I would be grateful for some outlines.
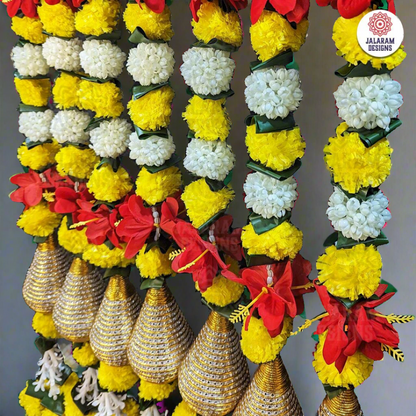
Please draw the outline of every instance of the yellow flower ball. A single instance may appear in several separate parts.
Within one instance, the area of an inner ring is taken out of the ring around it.
[[[45,42],[48,36],[42,33],[43,29],[43,25],[39,18],[33,18],[25,16],[19,17],[15,15],[12,19],[11,28],[16,35],[34,44],[41,44]]]
[[[46,338],[55,339],[60,338],[60,336],[56,329],[55,325],[54,325],[52,317],[52,313],[46,313],[36,312],[33,318],[32,322],[32,326],[35,332],[41,335]]]
[[[182,115],[186,121],[190,130],[194,132],[196,138],[212,141],[219,139],[223,141],[227,139],[231,126],[231,120],[225,106],[226,99],[213,100],[207,99],[205,100],[195,95],[190,99],[185,111]]]
[[[247,126],[246,143],[250,157],[255,161],[259,162],[267,167],[276,171],[282,171],[291,167],[297,159],[304,156],[306,146],[301,134],[298,126],[290,130],[284,130],[275,132],[256,134],[256,125]]]
[[[125,253],[125,246],[121,249],[117,248],[109,249],[105,244],[99,245],[93,245],[91,243],[82,255],[82,258],[90,263],[95,266],[103,268],[122,267],[126,267],[134,263],[134,259],[126,259],[124,255]]]
[[[136,194],[142,197],[144,201],[150,205],[154,205],[163,201],[168,197],[176,193],[180,189],[182,182],[181,172],[176,166],[172,166],[155,173],[150,173],[144,166],[139,173],[136,182]]]
[[[130,398],[129,398],[125,400],[125,406],[123,410],[124,413],[128,416],[139,416],[141,412],[140,411],[139,405],[134,399]]]
[[[138,382],[139,378],[133,371],[133,370],[129,365],[117,367],[115,366],[111,366],[101,361],[98,371],[98,379],[100,387],[101,387],[110,391],[121,392],[127,391],[131,388]]]
[[[188,404],[184,401],[181,401],[176,407],[172,415],[173,416],[197,416],[197,413],[190,408]]]
[[[329,138],[329,144],[324,147],[324,159],[328,169],[330,170],[336,183],[339,183],[342,188],[348,192],[354,194],[364,187],[376,187],[382,184],[390,174],[391,166],[391,155],[393,151],[389,144],[389,142],[386,137],[367,149],[360,139],[358,133],[344,133],[349,128],[345,122],[338,126],[336,132],[337,136]]]
[[[251,43],[253,48],[259,57],[260,60],[264,62],[285,51],[290,50],[294,52],[298,51],[305,42],[309,24],[308,20],[304,19],[298,24],[295,30],[287,20],[275,11],[264,10],[261,15],[258,21],[250,27]]]
[[[169,41],[174,35],[171,24],[171,13],[169,7],[165,6],[163,12],[159,14],[152,11],[143,1],[139,6],[137,3],[127,3],[125,11],[123,15],[124,21],[128,30],[132,32],[138,27],[143,29],[147,37],[151,40],[158,40]]]
[[[60,151],[56,155],[57,171],[62,176],[68,176],[79,179],[87,179],[90,177],[95,165],[101,160],[99,158],[92,149],[82,149],[71,145],[61,147]]]
[[[119,200],[132,190],[133,185],[127,171],[121,167],[118,168],[117,172],[114,172],[112,168],[109,164],[104,164],[98,168],[96,167],[93,171],[87,183],[87,187],[97,200],[109,202],[114,202]]]
[[[17,226],[23,230],[26,233],[32,236],[46,237],[53,233],[60,223],[63,215],[50,211],[48,203],[44,202],[40,202],[40,203],[27,209],[22,213],[17,222]]]
[[[60,3],[52,5],[47,4],[45,0],[42,0],[41,5],[36,8],[40,19],[43,25],[44,30],[52,35],[62,37],[72,38],[75,34],[75,16],[71,9],[65,1],[61,0]]]
[[[17,151],[17,156],[19,160],[22,165],[36,171],[44,170],[55,163],[55,156],[60,149],[60,145],[55,141],[51,143],[45,143],[34,147],[30,149],[28,149],[24,141]]]
[[[206,43],[215,38],[232,45],[238,47],[242,44],[243,38],[242,27],[238,13],[234,11],[228,13],[223,11],[219,6],[217,1],[210,1],[206,0],[201,5],[197,13],[199,21],[192,20],[193,32],[196,38]]]
[[[159,247],[155,246],[151,247],[146,253],[147,244],[145,244],[138,254],[136,258],[136,265],[139,270],[141,277],[146,278],[154,279],[160,276],[170,276],[173,272],[171,268],[171,260],[169,260],[169,255],[173,249],[168,249],[166,253],[162,253]]]
[[[55,80],[55,84],[52,90],[53,94],[53,98],[54,102],[58,109],[63,110],[68,109],[72,107],[80,107],[79,99],[77,94],[80,86],[81,81],[78,77],[64,73],[61,73],[59,77]]]
[[[177,385],[177,380],[171,383],[161,384],[157,384],[146,381],[141,379],[139,387],[139,396],[140,398],[148,401],[152,400],[161,401],[169,397],[170,394],[176,389]]]
[[[84,342],[81,347],[78,347],[73,350],[73,358],[77,361],[80,366],[85,367],[89,367],[95,365],[99,362],[99,359],[95,356],[91,347],[90,342]]]
[[[20,99],[23,104],[41,107],[42,106],[47,106],[49,98],[51,94],[51,84],[49,79],[20,79],[15,76],[14,81],[16,89],[20,97]]]
[[[20,405],[25,411],[26,416],[41,416],[44,408],[41,404],[41,400],[28,395],[26,393],[28,385],[28,382],[26,382],[26,386],[20,393],[18,397],[19,399],[19,403]]]
[[[64,403],[65,411],[63,416],[83,416],[83,414],[74,401],[71,393],[76,384],[80,381],[76,373],[72,372],[63,385],[60,388],[61,393],[64,395]],[[52,416],[56,413],[52,413],[50,416]]]
[[[382,265],[382,260],[380,255],[376,248],[372,245],[368,247],[363,244],[359,244],[351,248],[338,250],[335,246],[328,247],[323,255],[318,258],[316,265],[318,272],[318,278],[325,286],[332,295],[343,298],[348,298],[352,300],[357,300],[361,294],[366,298],[371,297],[378,288],[380,281]]]
[[[229,204],[234,198],[235,194],[232,188],[228,186],[216,192],[212,191],[204,179],[200,179],[193,182],[186,187],[181,197],[186,207],[188,215],[194,227],[198,228],[219,212],[226,209]]]
[[[261,318],[251,317],[247,331],[245,329],[245,321],[241,333],[241,346],[243,353],[248,359],[254,363],[259,364],[272,361],[276,358],[286,344],[291,332],[293,328],[293,319],[285,315],[282,331],[279,335],[273,338],[270,336]]]
[[[65,215],[62,220],[61,224],[58,230],[58,239],[59,245],[63,247],[66,250],[74,254],[80,254],[84,252],[89,246],[88,240],[86,236],[86,232],[87,228],[83,228],[82,230],[72,229],[68,229],[68,219]]]
[[[251,223],[250,223],[244,227],[241,235],[243,247],[248,250],[248,255],[264,255],[269,257],[278,261],[285,259],[287,257],[294,259],[297,253],[301,250],[302,246],[303,233],[293,225],[287,221],[286,221],[273,229],[262,234],[258,235],[255,231]]]
[[[389,56],[384,58],[379,58],[373,57],[364,52],[358,43],[357,34],[358,25],[363,17],[367,14],[372,11],[372,9],[368,9],[361,14],[350,19],[339,17],[336,21],[333,28],[333,39],[338,50],[338,54],[344,58],[349,63],[356,65],[360,62],[364,64],[370,62],[373,67],[377,69],[381,68],[383,64],[386,64],[387,68],[391,70],[400,65],[406,57],[406,53],[402,45],[396,52]]]
[[[88,0],[76,14],[75,17],[75,27],[77,31],[87,35],[99,36],[103,34],[113,32],[117,26],[121,9],[121,3],[117,0]]]
[[[320,335],[319,336],[319,340],[314,356],[313,366],[320,380],[324,384],[328,384],[333,387],[341,387],[350,388],[350,386],[356,387],[363,383],[371,374],[373,367],[373,360],[370,359],[358,350],[354,355],[348,357],[343,370],[340,374],[334,363],[327,365],[323,356],[323,348],[327,335],[327,331]]]
[[[124,110],[122,102],[122,93],[119,87],[115,83],[111,82],[100,83],[83,80],[81,80],[77,94],[79,102],[79,106],[81,109],[95,111],[95,117],[110,117],[112,118],[119,117]]]

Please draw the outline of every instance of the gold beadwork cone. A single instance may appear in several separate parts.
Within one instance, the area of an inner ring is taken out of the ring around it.
[[[127,345],[141,306],[141,301],[132,284],[126,279],[118,275],[111,277],[90,333],[90,342],[94,353],[99,360],[109,365],[118,367],[127,365]]]
[[[233,416],[262,416],[266,414],[274,416],[303,416],[302,410],[280,355],[273,361],[261,364],[258,368],[248,388],[233,414]]]
[[[241,351],[239,337],[233,326],[228,319],[215,312],[211,312],[210,316],[194,342],[179,369],[179,389],[183,399],[195,412],[202,416],[224,416],[234,409],[244,392],[250,381],[250,377],[247,362]]]
[[[105,284],[98,270],[91,266],[83,260],[79,258],[75,258],[72,263],[57,301],[53,310],[53,321],[58,332],[63,338],[73,342],[84,342],[88,340],[90,332],[104,294],[105,288]]]
[[[346,390],[339,394],[339,395],[332,399],[326,396],[321,405],[318,411],[317,416],[364,416],[354,390]]]
[[[29,307],[36,312],[47,313],[51,313],[55,304],[71,263],[72,256],[57,244],[56,238],[51,234],[44,243],[39,243],[30,266],[27,272],[22,291],[24,300]]]
[[[191,329],[169,289],[164,285],[161,289],[150,288],[147,293],[128,346],[128,354],[129,364],[140,378],[150,382],[159,384],[168,383],[176,379],[179,366],[195,338]]]

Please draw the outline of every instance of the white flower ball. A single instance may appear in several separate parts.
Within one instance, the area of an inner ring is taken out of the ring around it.
[[[168,80],[174,71],[175,60],[174,59],[174,51],[165,43],[160,44],[156,43],[144,44],[146,43],[140,43],[134,48],[130,49],[129,56],[127,62],[127,70],[132,76],[134,80],[142,85],[147,86],[151,84],[159,84]]]
[[[278,180],[258,172],[248,175],[244,184],[245,201],[247,208],[251,209],[257,214],[267,219],[274,217],[279,218],[284,216],[287,211],[291,211],[298,196],[296,189],[298,184],[292,176],[282,182]]]
[[[370,237],[374,238],[378,237],[386,222],[391,219],[391,213],[387,208],[389,203],[384,194],[380,191],[361,202],[356,198],[348,198],[339,188],[335,187],[328,204],[327,215],[335,230],[341,232],[344,237],[353,239],[357,241],[363,241]]]
[[[38,75],[46,75],[49,71],[49,67],[47,63],[42,54],[42,46],[27,43],[23,46],[16,46],[12,49],[11,56],[14,66],[20,75],[34,77]]]
[[[84,130],[88,125],[91,119],[87,112],[74,109],[74,110],[59,111],[54,117],[51,124],[51,132],[53,137],[60,143],[70,142],[73,143],[85,143],[89,138],[89,133],[84,131]]]
[[[235,62],[229,57],[231,53],[211,48],[202,48],[196,47],[188,49],[183,55],[183,63],[180,68],[181,72],[186,84],[191,87],[196,94],[207,95],[216,95],[229,89],[235,66]]]
[[[339,116],[351,127],[358,128],[372,129],[379,127],[388,131],[391,118],[399,116],[399,109],[403,103],[403,96],[400,94],[401,86],[397,81],[392,80],[388,74],[370,76],[368,77],[360,77],[348,78],[339,87],[334,94]]]
[[[126,55],[119,47],[108,40],[91,40],[83,42],[83,49],[80,53],[80,57],[81,65],[86,72],[91,76],[103,79],[110,78],[116,78],[122,72],[125,59],[126,59]]]
[[[52,135],[50,129],[52,120],[54,116],[54,112],[50,109],[45,111],[31,112],[24,112],[20,113],[19,120],[19,132],[26,136],[30,141],[35,142],[44,142],[52,138]]]
[[[44,44],[42,46],[42,54],[49,66],[58,69],[69,71],[79,71],[81,68],[79,55],[82,50],[82,41],[77,38],[70,39],[68,40],[56,37],[48,37]]]
[[[250,110],[260,115],[264,115],[270,119],[283,118],[287,117],[289,113],[297,109],[303,97],[303,93],[300,87],[299,71],[294,69],[278,68],[269,68],[262,70],[258,70],[254,72],[246,78],[245,83],[246,87],[245,92],[246,102]]]
[[[184,160],[184,167],[190,172],[201,177],[207,177],[211,179],[220,181],[224,180],[233,167],[235,162],[235,157],[230,146],[226,143],[222,141],[207,141],[200,139],[192,139],[189,144],[186,151],[186,156]]]
[[[90,146],[98,156],[102,157],[115,158],[124,153],[127,147],[129,140],[129,136],[132,132],[130,123],[123,119],[119,118],[115,118],[108,121],[104,121],[96,128],[90,131]]]
[[[129,148],[130,150],[130,158],[136,161],[137,165],[160,166],[170,159],[176,149],[170,132],[168,132],[168,138],[157,136],[156,134],[151,136],[146,139],[139,139],[135,131],[130,136]]]

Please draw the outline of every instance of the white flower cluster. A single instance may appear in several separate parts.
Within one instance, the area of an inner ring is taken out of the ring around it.
[[[94,414],[97,416],[126,416],[126,413],[122,412],[125,407],[125,401],[128,395],[119,395],[115,393],[111,392],[101,392],[96,399],[91,402],[92,406],[97,407],[98,412]]]
[[[90,76],[104,79],[117,77],[122,72],[125,59],[126,59],[126,55],[119,47],[108,40],[91,40],[83,42],[83,49],[80,55],[80,59],[82,67]]]
[[[134,80],[142,85],[147,86],[151,84],[159,84],[168,80],[174,71],[175,60],[174,59],[174,51],[165,43],[160,44],[156,43],[144,44],[146,43],[140,43],[134,48],[130,49],[129,56],[127,62],[127,70],[132,76]]]
[[[99,126],[90,132],[90,146],[98,156],[103,157],[115,158],[123,154],[127,147],[129,140],[129,136],[132,132],[130,123],[125,120],[120,118],[117,118],[101,122]]]
[[[49,67],[47,63],[42,54],[42,46],[27,43],[23,46],[16,46],[12,49],[11,56],[14,66],[20,75],[34,77],[38,75],[46,75],[49,71]]]
[[[89,140],[89,133],[84,131],[84,130],[88,125],[91,119],[87,112],[74,109],[74,110],[59,111],[54,117],[51,124],[51,132],[53,137],[60,143],[70,142],[73,143],[83,143]]]
[[[48,65],[53,68],[69,71],[79,71],[81,68],[79,55],[82,50],[82,41],[77,38],[67,40],[56,37],[48,37],[44,44],[42,46],[42,53]]]
[[[245,79],[245,83],[246,87],[245,92],[246,102],[250,110],[260,115],[265,115],[268,119],[284,118],[288,116],[289,112],[295,111],[298,107],[303,97],[303,93],[300,87],[299,71],[293,69],[279,68],[278,67],[255,71]]]
[[[191,87],[196,94],[207,95],[216,95],[228,90],[229,88],[235,67],[235,62],[229,57],[231,53],[211,48],[202,48],[197,47],[188,49],[183,55],[183,63],[180,68],[181,72],[186,84]]]
[[[222,141],[207,141],[200,139],[192,139],[189,144],[186,150],[186,156],[184,160],[184,167],[190,172],[201,177],[207,177],[211,179],[220,181],[224,180],[233,167],[235,162],[235,157],[230,146],[226,143]]]
[[[29,112],[24,112],[20,113],[19,118],[19,132],[26,136],[30,141],[35,142],[44,142],[52,138],[52,135],[50,130],[51,126],[52,119],[54,118],[54,112],[51,110],[45,110],[47,111]]]
[[[399,109],[403,102],[403,98],[400,93],[401,85],[386,74],[369,77],[362,77],[348,78],[339,87],[334,94],[336,100],[336,104],[339,110],[338,114],[350,127],[372,129],[379,127],[388,130],[391,118],[397,117],[399,113]]]
[[[291,211],[298,196],[296,189],[298,184],[292,176],[282,182],[278,180],[258,172],[255,172],[248,175],[244,184],[245,201],[247,208],[251,209],[257,214],[267,219],[274,217],[279,218],[284,216],[287,211]]]
[[[136,161],[137,165],[160,166],[164,164],[169,159],[170,159],[175,150],[175,145],[169,131],[168,138],[161,137],[156,135],[152,135],[146,139],[139,139],[135,131],[130,136],[129,148],[130,150],[130,158]]]
[[[381,191],[367,198],[366,201],[361,202],[356,198],[348,198],[340,189],[335,187],[328,204],[327,215],[333,226],[336,231],[340,231],[344,237],[353,239],[357,241],[364,240],[370,237],[375,238],[379,235],[386,222],[391,219],[391,213],[387,208],[389,203],[388,199]]]

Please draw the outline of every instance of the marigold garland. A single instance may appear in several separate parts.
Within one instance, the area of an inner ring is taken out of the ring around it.
[[[32,326],[35,332],[46,338],[53,339],[59,338],[59,334],[57,331],[52,319],[52,313],[46,313],[36,312],[33,318],[32,322]]]
[[[45,169],[55,163],[55,157],[60,149],[60,145],[56,141],[52,141],[52,143],[44,143],[28,149],[26,143],[24,143],[19,147],[17,152],[17,156],[19,160],[22,165],[36,171],[40,171]]]
[[[111,366],[101,361],[98,371],[98,379],[101,387],[106,389],[110,391],[121,392],[127,391],[134,386],[137,382],[139,378],[133,371],[129,365],[119,367]]]
[[[55,157],[58,173],[62,176],[68,176],[80,179],[87,179],[90,177],[95,165],[98,163],[99,159],[92,149],[81,149],[68,145],[70,146],[62,147]]]
[[[42,31],[43,27],[42,23],[39,18],[31,18],[27,16],[17,17],[19,16],[15,16],[10,20],[12,21],[11,28],[17,36],[21,37],[26,40],[34,44],[40,44],[44,43],[47,37]]]
[[[172,250],[169,250],[163,253],[158,246],[154,246],[147,250],[147,244],[145,244],[138,254],[136,258],[136,265],[139,270],[141,277],[145,278],[154,279],[160,276],[170,276],[173,272],[171,266],[171,261],[169,257]]]
[[[37,8],[38,13],[44,29],[47,33],[56,36],[68,38],[72,38],[74,36],[75,32],[74,13],[66,2],[62,0],[57,4],[48,4],[46,0],[42,0],[40,7]]]
[[[78,91],[80,87],[81,79],[75,76],[62,72],[58,78],[55,81],[52,92],[53,92],[53,99],[58,109],[63,110],[68,109],[74,107],[80,107],[80,103],[78,95]]]
[[[15,76],[14,81],[16,89],[20,97],[20,99],[23,104],[39,107],[48,105],[48,100],[51,94],[51,85],[49,79],[20,79]]]
[[[17,222],[17,226],[23,230],[26,233],[32,236],[41,237],[46,237],[53,233],[55,229],[59,226],[62,218],[62,215],[50,211],[48,203],[44,202],[41,202],[37,205],[29,208],[23,212]]]

